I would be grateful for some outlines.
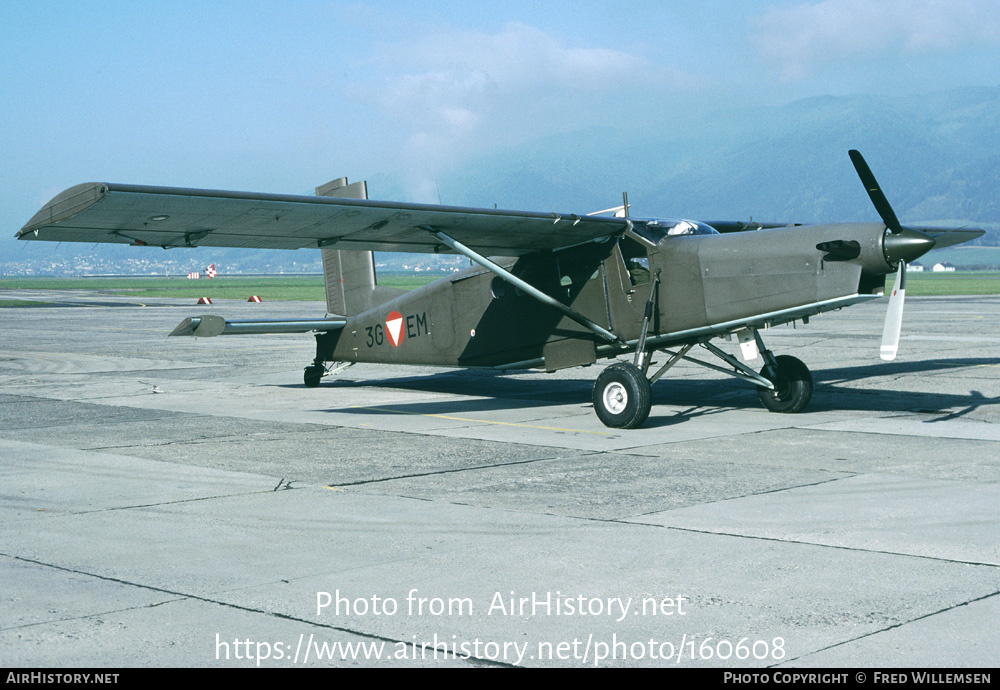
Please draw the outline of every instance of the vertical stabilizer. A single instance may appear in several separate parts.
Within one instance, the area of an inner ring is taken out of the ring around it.
[[[372,251],[362,251],[322,249],[328,313],[344,316],[354,315],[397,295],[398,291],[387,288],[377,288]],[[356,199],[367,199],[367,186],[365,181],[348,184],[347,178],[340,178],[316,188],[316,196]]]

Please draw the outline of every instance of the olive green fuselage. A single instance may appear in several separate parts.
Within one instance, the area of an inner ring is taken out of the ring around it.
[[[348,318],[344,329],[320,336],[319,351],[322,360],[478,367],[562,369],[629,351],[641,334],[646,305],[653,298],[648,334],[656,343],[666,343],[676,334],[859,294],[881,292],[885,274],[894,269],[884,258],[882,247],[884,224],[835,224],[726,234],[667,237],[655,245],[633,234],[556,251],[496,260],[504,268],[620,338],[615,344],[556,310],[531,297],[484,267],[474,266]],[[837,241],[858,243],[858,256],[846,260],[821,250],[816,245]],[[695,341],[698,337],[678,335],[676,342]]]

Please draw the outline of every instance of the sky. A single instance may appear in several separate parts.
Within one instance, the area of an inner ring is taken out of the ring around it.
[[[664,126],[683,126],[684,118],[737,106],[778,105],[813,96],[882,93],[889,97],[958,86],[1000,86],[1000,5],[994,0],[835,0],[605,2],[601,1],[391,2],[168,0],[146,3],[93,0],[88,3],[0,0],[0,250],[11,251],[9,239],[49,198],[75,183],[98,181],[302,194],[333,178],[383,179],[399,201],[435,202],[442,197],[436,181],[484,155],[501,155],[554,135],[585,137],[597,127],[614,125],[640,141]]]

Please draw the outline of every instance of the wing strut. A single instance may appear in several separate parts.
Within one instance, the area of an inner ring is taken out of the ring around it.
[[[625,347],[625,343],[615,335],[576,311],[521,279],[442,232],[430,226],[422,226],[425,230],[429,232],[443,243],[478,264],[482,266],[537,300],[560,311],[571,319],[585,327],[609,342]]]

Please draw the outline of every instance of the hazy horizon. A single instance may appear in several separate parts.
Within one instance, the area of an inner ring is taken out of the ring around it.
[[[423,3],[383,2],[171,2],[152,5],[113,1],[82,5],[57,2],[19,3],[0,1],[0,50],[5,74],[0,83],[0,121],[4,122],[0,214],[8,253],[17,247],[12,236],[44,203],[68,186],[91,180],[303,194],[338,175],[377,182],[372,194],[407,201],[487,205],[507,199],[533,203],[548,198],[599,208],[624,185],[652,189],[670,181],[682,159],[662,158],[656,142],[682,142],[690,149],[709,121],[720,134],[748,126],[745,120],[816,98],[871,94],[921,115],[911,96],[963,88],[1000,87],[1000,12],[986,0],[864,2],[860,0],[642,3],[586,2]],[[685,151],[693,180],[724,179],[733,174],[707,145],[704,159]],[[773,170],[791,169],[814,152],[767,150],[757,156],[765,180]],[[823,157],[837,156],[835,179],[842,178],[847,151],[822,150]],[[479,174],[495,175],[484,162],[502,161],[506,174],[475,180]],[[538,150],[558,159],[549,166],[533,157]],[[673,197],[651,198],[650,202],[677,204]],[[693,207],[714,209],[711,197]],[[610,189],[591,189],[606,178]]]

